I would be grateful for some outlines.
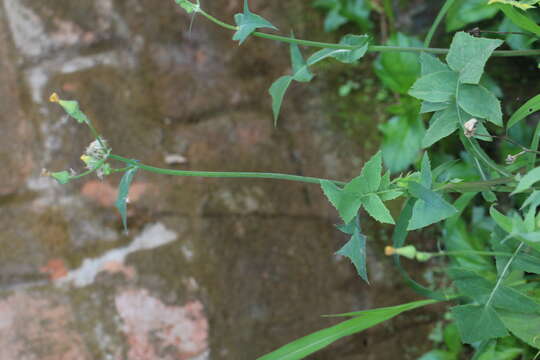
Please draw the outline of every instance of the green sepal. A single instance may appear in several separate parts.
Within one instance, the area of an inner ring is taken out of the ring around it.
[[[58,100],[58,102],[62,107],[67,114],[76,120],[80,123],[88,123],[88,119],[86,116],[80,109],[77,101],[67,100]]]
[[[62,184],[66,184],[71,180],[71,176],[69,172],[67,171],[62,171],[58,172],[54,172],[49,175],[52,177],[59,182],[58,183]]]

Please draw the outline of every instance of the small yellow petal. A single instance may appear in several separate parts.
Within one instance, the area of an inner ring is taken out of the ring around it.
[[[50,95],[49,100],[51,102],[58,103],[60,100],[59,95],[58,97],[57,93],[54,92]]]
[[[386,246],[384,250],[384,252],[386,256],[390,256],[395,254],[395,249],[391,246]]]

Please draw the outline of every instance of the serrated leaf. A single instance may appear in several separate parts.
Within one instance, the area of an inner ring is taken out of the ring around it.
[[[126,171],[122,177],[119,186],[117,198],[115,205],[121,215],[123,226],[126,233],[128,231],[127,224],[127,205],[129,190],[131,184],[134,176],[138,169],[138,167],[134,167]]]
[[[414,230],[422,228],[438,222],[447,218],[457,213],[457,209],[447,202],[438,194],[416,182],[410,182],[408,188],[412,196],[418,199],[413,208],[413,212],[407,230]]]
[[[423,101],[421,105],[420,111],[420,115],[421,114],[443,110],[449,107],[450,103],[451,102],[435,102]]]
[[[384,161],[385,167],[389,169],[392,173],[400,172],[406,169],[416,160],[421,149],[421,141],[425,131],[423,123],[420,117],[409,118],[408,116],[394,116],[385,123],[380,125],[379,128],[383,134],[383,140],[381,145],[382,155]]]
[[[238,40],[241,45],[256,29],[261,28],[270,28],[276,30],[278,29],[269,22],[260,16],[250,12],[248,5],[248,0],[244,0],[244,12],[236,14],[234,17],[238,29],[233,36],[233,40]]]
[[[423,76],[417,80],[411,88],[408,93],[412,96],[422,100],[433,102],[443,102],[450,101],[455,94],[458,81],[458,74],[453,71],[440,71]]]
[[[458,92],[458,105],[466,112],[476,117],[486,119],[496,125],[501,126],[503,125],[502,120],[502,114],[500,102],[496,97],[485,88],[479,85],[460,84]]]
[[[451,308],[451,312],[457,324],[463,342],[471,344],[476,342],[508,335],[505,326],[494,310],[488,306],[487,307],[479,305],[464,305]]]
[[[382,155],[381,150],[374,155],[370,159],[363,167],[359,176],[353,179],[345,186],[344,191],[352,192],[360,194],[364,194],[376,192],[379,188],[381,182],[382,176],[381,174],[382,170]]]
[[[88,123],[88,119],[86,116],[80,109],[77,101],[65,100],[58,100],[58,102],[62,107],[67,114],[76,120],[80,123]]]
[[[484,66],[494,50],[502,44],[503,40],[480,38],[474,37],[464,32],[458,32],[454,37],[447,55],[446,60],[451,69],[459,73],[459,80],[461,83],[474,84],[478,84],[482,76],[484,70]]]
[[[336,254],[344,256],[350,259],[354,265],[359,275],[365,282],[369,283],[367,274],[366,261],[366,237],[361,232],[359,219],[357,216],[356,221],[357,226],[355,227],[352,235],[350,239],[341,249],[336,252]]]
[[[450,106],[444,110],[437,111],[432,117],[430,121],[430,125],[423,138],[422,143],[422,148],[426,148],[432,145],[443,138],[453,133],[458,127],[458,119],[456,110],[454,106]]]
[[[287,75],[279,78],[270,86],[269,92],[272,98],[272,107],[274,119],[274,125],[277,125],[277,120],[279,116],[280,110],[285,93],[291,83],[293,79],[291,75]]]
[[[540,95],[537,95],[530,99],[517,110],[514,113],[510,118],[507,124],[507,130],[513,126],[528,116],[537,111],[540,110]]]
[[[421,71],[421,75],[424,76],[433,73],[445,71],[451,71],[451,69],[445,64],[436,57],[432,55],[425,52],[422,52],[420,56]]]
[[[528,172],[527,174],[522,177],[518,184],[516,188],[511,194],[512,195],[525,191],[532,187],[533,184],[539,181],[540,181],[540,167],[537,167]]]
[[[376,220],[382,223],[395,224],[395,223],[389,211],[381,200],[379,196],[375,194],[369,194],[362,199],[362,205],[367,212],[372,217]]]
[[[343,221],[347,224],[356,216],[358,212],[362,202],[361,197],[357,194],[352,193],[345,191],[341,189],[336,185],[332,182],[328,180],[322,180],[321,185],[323,192],[328,199],[338,212]]]

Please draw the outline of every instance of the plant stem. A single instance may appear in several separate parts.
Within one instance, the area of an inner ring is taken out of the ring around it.
[[[513,255],[512,253],[500,252],[482,251],[468,250],[465,250],[461,251],[441,251],[433,254],[433,256],[463,256],[470,255],[491,256],[501,256],[510,257]]]
[[[522,241],[520,244],[513,253],[500,274],[498,278],[495,286],[491,292],[487,301],[485,305],[485,308],[489,306],[494,296],[506,274],[512,263],[520,251],[524,244]]]
[[[305,46],[320,48],[325,48],[349,50],[354,50],[359,47],[334,43],[329,43],[306,40],[283,36],[263,33],[261,32],[253,32],[251,35],[262,38],[288,43],[292,43]],[[372,45],[368,47],[368,52],[390,52],[394,51],[405,52],[426,52],[434,54],[444,54],[448,53],[449,49],[437,48],[411,47],[390,46]],[[501,51],[495,51],[491,54],[494,56],[508,57],[517,56],[531,56],[540,55],[540,50],[503,50]],[[197,11],[209,20],[222,27],[229,30],[238,31],[237,27],[222,21],[207,13],[201,9]]]
[[[213,178],[258,178],[284,180],[311,183],[318,184],[325,179],[278,173],[248,172],[224,172],[202,171],[178,170],[155,167],[143,164],[135,160],[122,157],[122,156],[111,154],[108,158],[120,161],[147,171],[165,175],[182,176],[210,177]],[[345,185],[345,182],[334,180],[329,180],[338,185]]]
[[[432,39],[432,38],[438,26],[446,14],[452,4],[453,4],[454,0],[446,0],[445,4],[443,6],[439,12],[437,16],[429,30],[424,42],[424,47],[428,49]]]

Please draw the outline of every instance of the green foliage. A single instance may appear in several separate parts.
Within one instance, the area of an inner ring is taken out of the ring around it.
[[[324,23],[324,30],[328,32],[336,30],[348,22],[351,22],[358,26],[360,31],[365,32],[372,28],[373,25],[369,18],[371,11],[370,1],[366,0],[317,0],[313,3],[316,8],[324,9],[327,13]]]
[[[464,28],[466,25],[488,19],[492,18],[498,11],[494,6],[488,6],[487,1],[485,0],[456,0],[451,7],[446,18],[446,31],[450,32]]]
[[[515,111],[508,121],[507,128],[510,128],[527,117],[528,116],[537,111],[540,110],[540,95],[537,95],[532,98],[528,100],[528,101]]]
[[[300,82],[307,82],[311,81],[314,75],[310,72],[309,67],[327,58],[334,58],[341,62],[351,64],[363,57],[367,50],[368,46],[368,36],[346,35],[341,39],[340,44],[351,47],[348,49],[324,49],[316,52],[308,58],[307,62],[304,60],[297,44],[293,43],[290,44],[291,61],[293,73],[290,75],[286,75],[279,78],[271,85],[269,92],[272,98],[272,107],[274,118],[274,123],[276,126],[279,115],[284,95],[293,80]]]
[[[336,253],[350,259],[360,277],[367,282],[366,239],[360,225],[365,213],[377,222],[394,225],[391,244],[384,252],[391,256],[404,282],[420,295],[431,299],[391,307],[341,314],[353,318],[294,341],[259,359],[301,359],[345,336],[357,333],[408,310],[440,301],[455,301],[450,311],[452,322],[445,326],[438,348],[423,355],[422,360],[439,359],[456,360],[464,356],[465,350],[461,342],[473,345],[475,352],[473,360],[531,358],[532,348],[540,349],[540,213],[540,191],[535,184],[540,181],[540,167],[536,167],[536,154],[540,139],[540,126],[529,132],[525,118],[540,109],[540,95],[534,96],[509,117],[507,134],[492,136],[488,132],[503,126],[502,90],[483,70],[491,56],[532,54],[540,55],[535,49],[527,52],[495,51],[504,40],[475,37],[461,31],[454,35],[444,61],[429,53],[442,53],[447,50],[427,48],[439,23],[447,14],[447,29],[459,29],[471,23],[491,18],[501,9],[505,17],[500,27],[540,34],[534,13],[521,11],[537,5],[539,1],[485,0],[447,0],[429,32],[422,48],[418,40],[400,33],[392,33],[386,46],[369,45],[367,35],[345,35],[337,45],[256,32],[260,28],[277,29],[268,21],[250,11],[246,0],[243,13],[235,15],[236,27],[203,12],[198,1],[176,0],[177,4],[190,14],[196,12],[218,25],[235,32],[233,38],[241,44],[251,35],[290,43],[291,73],[276,80],[269,89],[275,122],[278,117],[285,94],[292,81],[309,82],[313,79],[312,67],[321,61],[331,58],[345,64],[354,65],[369,51],[381,53],[374,64],[375,73],[386,87],[394,92],[398,100],[386,109],[393,118],[380,126],[384,139],[381,150],[365,163],[359,174],[348,182],[285,174],[265,173],[189,171],[157,168],[114,154],[75,101],[61,99],[54,93],[49,100],[60,105],[70,116],[87,125],[95,138],[81,158],[89,170],[77,175],[75,171],[43,172],[63,184],[94,172],[101,176],[123,171],[116,204],[127,232],[127,207],[129,188],[137,171],[144,170],[167,175],[242,178],[268,178],[319,184],[343,222],[338,228],[350,238]],[[316,0],[315,5],[329,11],[324,25],[328,31],[351,21],[366,29],[373,27],[368,17],[372,9],[386,15],[392,30],[395,24],[391,1],[384,1],[382,7],[376,2],[356,0]],[[401,265],[401,257],[415,261],[426,261],[440,256],[448,257],[445,273],[449,278],[439,284],[432,279],[427,287],[413,279]],[[417,161],[421,148],[428,148],[457,131],[461,153],[452,156],[439,148],[429,150],[434,164],[433,170],[428,151],[424,151],[419,170],[392,178],[390,174],[405,170]],[[409,233],[435,224],[431,235],[439,250],[435,252],[420,250],[421,244],[405,244]],[[510,46],[531,49],[537,38],[529,35],[526,40],[510,40],[510,34],[503,34]],[[387,203],[400,197],[405,200],[396,223]],[[310,46],[318,48],[305,60],[298,46]],[[108,160],[123,162],[127,167],[113,170]],[[428,113],[433,113],[426,132],[422,120]],[[357,83],[349,79],[349,90]],[[501,141],[507,141],[511,145],[499,146]],[[499,164],[505,156],[509,164]]]
[[[368,278],[366,264],[366,236],[362,234],[359,216],[356,216],[350,223],[345,225],[341,231],[352,236],[350,239],[336,254],[349,258],[354,265],[360,277],[364,280],[369,283]]]
[[[402,94],[406,94],[417,78],[420,73],[419,55],[415,53],[387,52],[379,55],[374,64],[375,73],[385,86],[395,92]],[[414,37],[409,37],[401,33],[396,33],[391,36],[387,42],[388,46],[415,47],[421,47],[422,43]]]
[[[338,212],[344,223],[349,223],[357,214],[361,206],[375,219],[380,222],[394,224],[393,218],[381,199],[381,195],[392,193],[394,196],[398,196],[402,193],[399,188],[386,183],[382,181],[382,154],[378,151],[364,166],[359,176],[355,177],[342,188],[327,180],[320,181],[323,192]]]
[[[258,360],[291,360],[302,359],[318,350],[323,348],[343,337],[360,332],[392,318],[404,312],[420,307],[432,304],[438,302],[435,300],[422,300],[395,306],[338,315],[341,316],[355,316],[355,318],[341,322],[341,323],[313,333],[292,342],[270,353],[258,358]]]
[[[523,30],[528,31],[540,37],[540,27],[529,15],[524,13],[517,10],[509,4],[498,4],[494,6],[496,6],[503,11],[505,15],[510,21]]]
[[[234,17],[238,29],[233,36],[233,40],[237,40],[241,45],[257,28],[269,28],[277,31],[277,28],[269,22],[260,16],[253,13],[249,10],[248,0],[244,0],[244,12],[236,14]]]
[[[120,213],[125,233],[128,231],[127,224],[127,204],[128,200],[129,188],[131,184],[138,167],[133,167],[125,172],[121,179],[118,190],[117,201],[116,199],[115,206]]]
[[[422,141],[422,147],[428,147],[462,127],[464,123],[473,117],[484,119],[502,127],[502,113],[500,103],[496,96],[489,90],[480,84],[483,80],[483,69],[488,58],[502,42],[498,40],[475,38],[463,32],[459,32],[454,37],[447,58],[448,66],[431,55],[422,54],[420,58],[422,76],[417,80],[409,91],[411,95],[423,101],[421,109],[421,113],[434,112],[430,125]],[[481,122],[474,136],[484,140],[490,140],[487,131]]]

